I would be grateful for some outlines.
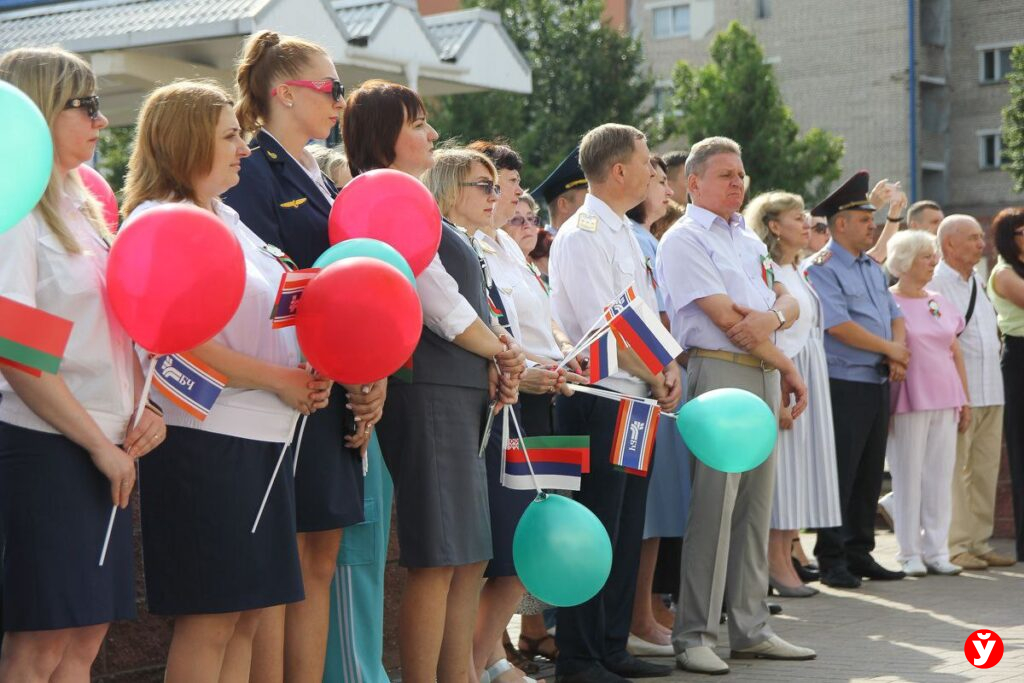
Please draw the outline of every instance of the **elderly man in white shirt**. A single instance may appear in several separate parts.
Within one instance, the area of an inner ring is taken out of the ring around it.
[[[1000,343],[995,311],[985,292],[985,284],[974,271],[984,252],[984,231],[972,216],[957,214],[944,218],[939,225],[937,235],[942,256],[928,289],[939,292],[954,304],[965,318],[966,324],[959,338],[968,381],[971,409],[969,415],[962,415],[958,429],[956,464],[953,483],[952,516],[948,540],[951,561],[965,569],[981,570],[991,566],[1009,566],[1015,563],[1013,558],[997,553],[989,543],[993,530],[995,498],[1001,451],[1004,395],[1000,363]]]
[[[717,388],[742,388],[759,396],[775,411],[795,393],[794,418],[805,408],[807,389],[794,364],[773,343],[774,331],[791,325],[799,315],[799,304],[773,276],[765,244],[747,227],[738,211],[743,204],[745,175],[739,145],[727,138],[713,137],[693,145],[686,163],[687,189],[692,201],[681,220],[664,236],[658,248],[657,272],[674,336],[689,353],[688,396],[695,397]],[[710,674],[726,674],[730,668],[715,654],[723,597],[728,611],[732,657],[798,660],[814,659],[815,651],[792,645],[775,635],[767,622],[769,614],[764,598],[768,591],[767,547],[775,467],[774,454],[758,467],[745,473],[723,473],[695,460],[690,511],[683,552],[680,603],[672,635],[679,665],[689,671]]]
[[[608,530],[614,552],[610,576],[599,594],[581,605],[559,609],[556,639],[559,649],[556,665],[558,680],[564,683],[620,683],[626,679],[670,675],[672,668],[641,661],[626,652],[641,547],[648,479],[620,471],[609,463],[619,403],[601,397],[581,393],[556,399],[555,425],[557,434],[590,434],[591,472],[583,477],[577,500],[597,515]],[[642,253],[624,214],[645,199],[654,172],[644,134],[633,127],[607,123],[587,133],[581,142],[580,163],[591,188],[581,208],[560,228],[551,248],[550,267],[553,313],[570,338],[579,341],[601,317],[603,310],[630,284],[653,311],[657,307],[654,290]],[[618,348],[619,372],[599,382],[600,387],[635,396],[654,395],[664,410],[673,411],[681,399],[681,373],[674,360],[654,375],[631,349]]]

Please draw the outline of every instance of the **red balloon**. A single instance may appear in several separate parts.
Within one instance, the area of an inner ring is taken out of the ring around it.
[[[405,276],[396,268],[375,258],[351,257],[327,266],[309,282],[299,302],[296,314],[296,329],[299,346],[311,365],[322,374],[343,384],[360,384],[374,382],[395,373],[411,356],[422,332],[422,311],[417,293]]]
[[[85,186],[101,205],[103,209],[103,216],[110,230],[115,233],[118,229],[119,217],[117,201],[114,191],[100,173],[85,163],[78,167],[79,176]]]
[[[430,191],[416,178],[403,172],[387,169],[378,169],[359,175],[345,186],[336,199],[329,218],[329,238],[332,245],[350,238],[372,238],[385,242],[397,250],[406,260],[416,276],[425,269],[437,252],[441,234],[441,217],[439,209]]]
[[[159,355],[186,351],[209,340],[223,329],[237,311],[245,287],[245,263],[242,249],[232,232],[212,213],[187,204],[165,204],[141,213],[120,230],[111,249],[107,269],[107,288],[113,312],[126,331],[143,349]]]

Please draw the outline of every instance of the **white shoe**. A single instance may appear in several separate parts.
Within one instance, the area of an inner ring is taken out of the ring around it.
[[[789,643],[778,636],[773,635],[768,639],[751,647],[738,650],[732,650],[731,657],[735,659],[751,659],[760,658],[765,659],[798,661],[816,659],[816,654],[814,650],[794,645]]]
[[[884,520],[890,529],[894,530],[894,496],[891,491],[880,498],[878,502],[878,510]]]
[[[930,562],[926,562],[925,565],[928,573],[949,576],[960,574],[963,568],[945,559],[941,559]]]
[[[676,655],[673,647],[670,643],[664,645],[653,643],[632,634],[630,634],[628,638],[626,650],[629,654],[638,657],[672,657]]]
[[[907,576],[918,577],[926,576],[928,570],[922,561],[918,557],[900,561],[902,570]]]
[[[707,646],[699,646],[685,649],[683,653],[677,654],[676,659],[679,667],[687,671],[715,675],[727,674],[730,670],[728,665],[720,659],[712,648]]]

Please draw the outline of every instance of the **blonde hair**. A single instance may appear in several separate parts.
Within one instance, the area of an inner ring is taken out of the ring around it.
[[[327,147],[320,144],[309,144],[305,148],[313,157],[321,171],[333,181],[337,170],[343,166],[347,171],[349,167],[347,156],[340,149]]]
[[[155,89],[145,98],[138,119],[133,149],[129,160],[121,212],[126,218],[140,204],[148,200],[183,199],[196,202],[193,182],[197,176],[209,172],[212,168],[217,125],[224,107],[234,105],[227,93],[215,82],[202,80],[183,80]]]
[[[252,133],[264,126],[268,117],[271,90],[280,82],[296,77],[303,68],[307,66],[314,55],[330,56],[321,45],[297,37],[282,35],[270,30],[264,30],[252,35],[246,43],[236,69],[236,89],[238,101],[236,114],[243,132]]]
[[[492,161],[482,153],[464,148],[460,149],[440,149],[434,153],[434,166],[423,174],[421,179],[434,196],[443,216],[448,216],[458,200],[460,194],[464,189],[460,184],[468,179],[474,162],[478,162],[487,169],[493,182],[497,182],[497,171]]]
[[[599,183],[605,180],[612,166],[625,162],[633,155],[636,140],[646,140],[645,134],[635,127],[612,123],[605,123],[587,132],[581,140],[579,155],[580,166],[589,183]]]
[[[528,193],[523,193],[519,198],[518,202],[523,202],[527,204],[532,212],[539,215],[540,208],[536,200]]]
[[[769,223],[774,220],[779,220],[781,214],[791,210],[804,210],[804,200],[799,196],[791,193],[779,191],[770,191],[757,196],[751,201],[743,212],[746,225],[754,231],[764,242],[772,259],[781,264],[781,242],[778,236],[770,230]]]
[[[701,140],[692,146],[686,159],[684,168],[687,178],[691,175],[703,176],[710,158],[719,154],[734,154],[742,157],[742,151],[740,145],[732,139],[722,136],[714,136]]]
[[[888,244],[886,267],[894,277],[900,278],[910,269],[917,257],[924,253],[937,253],[937,240],[931,233],[921,230],[904,230],[894,235]]]
[[[96,90],[96,79],[88,64],[78,56],[60,48],[22,48],[13,50],[0,57],[0,79],[9,82],[27,95],[39,108],[47,122],[52,135],[58,118],[69,100],[93,94]],[[110,235],[99,203],[84,186],[76,169],[61,177],[55,163],[48,184],[36,207],[44,221],[69,254],[79,254],[82,249],[61,215],[60,204],[62,194],[66,193],[83,202],[83,214],[101,239],[109,240]]]

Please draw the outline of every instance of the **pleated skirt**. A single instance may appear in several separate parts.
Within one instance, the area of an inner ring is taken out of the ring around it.
[[[836,527],[842,524],[833,423],[827,364],[821,337],[813,332],[807,343],[793,360],[808,387],[808,406],[804,414],[794,421],[792,429],[779,431],[777,448],[775,486],[771,519],[771,529],[794,529]]]

